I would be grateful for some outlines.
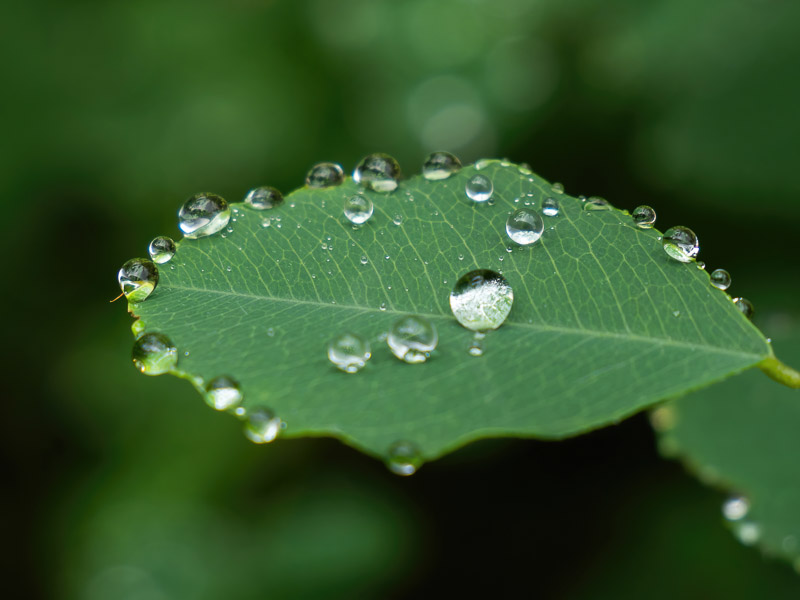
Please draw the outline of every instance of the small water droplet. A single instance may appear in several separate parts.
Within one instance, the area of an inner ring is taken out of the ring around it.
[[[556,182],[552,184],[551,189],[553,193],[559,194],[563,194],[565,190],[564,186],[562,183]]]
[[[268,328],[266,332],[268,337],[274,337],[275,333],[274,329],[271,327],[269,328]]]
[[[361,225],[372,217],[374,209],[374,205],[371,199],[367,197],[358,195],[354,195],[347,199],[344,206],[344,214],[349,221],[357,225]]]
[[[481,170],[487,167],[491,164],[491,159],[485,158],[484,159],[480,159],[474,163],[474,168],[477,170]]]
[[[395,443],[388,449],[387,456],[387,465],[390,471],[398,475],[405,476],[413,475],[422,464],[422,456],[418,447],[411,442],[405,441],[400,441]]]
[[[541,238],[544,228],[544,224],[541,216],[534,210],[524,208],[514,211],[508,218],[506,224],[506,231],[509,238],[518,245],[529,245],[535,243]]]
[[[165,263],[172,259],[176,251],[176,247],[175,243],[171,238],[164,236],[158,236],[151,241],[148,248],[148,252],[154,263],[161,264]]]
[[[725,501],[722,506],[722,513],[726,520],[731,521],[737,521],[746,517],[750,509],[750,502],[746,497],[740,496],[732,496]]]
[[[462,254],[458,254],[458,257],[457,257],[459,261],[463,261],[464,259],[464,255]]]
[[[647,205],[643,205],[635,208],[632,213],[631,216],[635,226],[641,229],[650,229],[654,226],[656,219],[656,213],[654,209]]]
[[[749,521],[741,521],[736,523],[733,529],[736,536],[743,545],[750,546],[758,542],[761,536],[761,527],[756,523]]]
[[[359,371],[364,367],[371,356],[370,346],[367,340],[357,334],[348,332],[340,335],[329,342],[327,349],[328,359],[339,369],[347,373],[355,373]]]
[[[158,375],[169,372],[176,366],[178,358],[178,352],[176,347],[167,336],[161,333],[143,333],[134,343],[132,353],[132,360],[136,368],[142,373],[149,375]]]
[[[207,404],[213,408],[221,411],[228,410],[237,406],[242,402],[243,396],[238,382],[234,379],[228,376],[218,376],[211,380],[206,387],[205,399]]]
[[[488,177],[482,174],[474,174],[465,185],[465,191],[468,198],[475,202],[481,203],[487,201],[491,198],[493,191],[493,183]]]
[[[600,197],[594,196],[588,198],[583,206],[583,210],[591,212],[600,211],[605,211],[610,210],[611,206],[608,201]]]
[[[484,341],[486,334],[482,332],[475,332],[467,352],[472,356],[478,357],[484,355]]]
[[[438,344],[438,333],[432,323],[423,317],[410,315],[402,318],[395,322],[390,331],[387,340],[388,345],[394,355],[407,363],[414,364],[425,362]]]
[[[732,300],[734,304],[747,318],[752,319],[754,312],[754,308],[751,302],[745,298],[739,297]]]
[[[673,312],[672,310],[672,315],[677,318],[678,317],[680,317],[681,313],[679,310],[674,310]]]
[[[282,428],[282,422],[270,409],[263,407],[257,407],[249,412],[246,419],[244,427],[244,434],[248,440],[258,444],[270,443],[275,440]]]
[[[559,215],[559,206],[558,202],[555,198],[549,197],[544,200],[542,204],[542,213],[546,216],[550,217],[554,217]]]
[[[387,310],[387,306],[385,302],[382,302],[379,306],[379,310],[381,311],[385,311]]]
[[[374,153],[363,158],[356,168],[353,174],[353,178],[355,182],[369,189],[382,193],[392,192],[398,187],[398,183],[401,176],[401,170],[397,160],[387,154],[379,153]]]
[[[131,330],[135,338],[138,338],[145,331],[146,327],[145,323],[140,319],[136,318],[133,322],[131,326]]]
[[[155,264],[150,260],[142,258],[134,258],[126,262],[118,272],[118,282],[122,291],[127,299],[131,302],[135,303],[143,301],[155,290],[159,280],[159,273]]]
[[[363,255],[362,254],[360,261],[362,265],[366,265],[368,262],[368,260],[367,256]]]
[[[715,287],[721,290],[726,290],[730,287],[731,283],[731,276],[726,270],[722,269],[717,269],[710,274],[711,284]]]
[[[696,260],[695,265],[698,269],[703,270],[705,269],[706,265],[703,261],[697,261]]]
[[[432,181],[447,179],[462,168],[462,164],[458,158],[452,154],[447,152],[432,152],[425,161],[422,166],[422,174],[425,179]]]
[[[688,263],[699,254],[699,242],[697,236],[691,229],[681,226],[677,226],[669,229],[664,233],[662,241],[663,247],[668,256],[680,262]]]
[[[450,306],[455,317],[461,325],[474,331],[484,331],[500,327],[506,319],[511,309],[514,297],[512,288],[501,274],[487,269],[481,269],[467,273],[458,279],[450,296]]]
[[[337,164],[329,162],[322,162],[313,166],[307,174],[305,182],[308,187],[317,188],[325,188],[340,185],[344,179],[344,173],[341,166]]]
[[[396,214],[393,218],[393,224],[397,226],[398,226],[402,225],[403,221],[403,219],[402,215],[398,214]]]
[[[201,193],[193,196],[186,201],[180,209],[178,215],[180,228],[186,238],[195,239],[205,237],[218,232],[227,226],[230,219],[230,209],[227,202],[218,195],[210,193]]]
[[[250,207],[257,210],[266,210],[275,208],[283,202],[284,198],[281,192],[275,188],[270,186],[262,186],[253,189],[248,192],[244,199],[245,204]]]

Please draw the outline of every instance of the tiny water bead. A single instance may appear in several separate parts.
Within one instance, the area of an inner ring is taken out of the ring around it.
[[[681,226],[677,226],[669,229],[664,233],[662,241],[663,247],[668,256],[677,261],[687,263],[696,257],[699,252],[699,242],[697,236],[691,229]]]
[[[357,334],[348,332],[338,336],[330,341],[327,348],[328,359],[340,370],[351,374],[360,371],[371,357],[371,350],[368,341]]]
[[[193,196],[186,201],[180,209],[178,214],[179,220],[179,227],[186,238],[195,239],[204,237],[214,234],[226,227],[230,219],[230,209],[228,203],[221,197],[215,194],[207,193],[202,193]]]
[[[342,167],[337,164],[329,162],[322,162],[313,166],[307,174],[305,182],[308,187],[317,188],[325,188],[340,185],[344,180],[344,173]]]
[[[522,208],[517,210],[508,217],[506,224],[506,231],[509,238],[518,245],[529,245],[535,243],[541,238],[544,228],[544,224],[541,216],[534,210]]]
[[[487,333],[479,332],[475,332],[467,352],[472,356],[478,357],[484,355],[484,341]]]
[[[558,216],[560,208],[558,202],[555,198],[550,197],[545,199],[542,204],[542,212],[545,216],[552,217]]]
[[[154,263],[161,264],[168,262],[174,255],[176,251],[176,247],[175,243],[171,238],[164,236],[158,236],[151,241],[148,247],[148,252]]]
[[[746,517],[750,509],[750,502],[746,497],[740,496],[732,496],[725,501],[722,506],[722,513],[726,520],[731,521],[737,521]]]
[[[556,182],[552,184],[551,189],[553,193],[559,194],[563,194],[565,190],[564,186],[562,183]]]
[[[262,186],[253,189],[248,192],[244,199],[245,204],[250,207],[257,210],[266,210],[275,208],[283,202],[284,198],[281,192],[274,187],[266,186]]]
[[[118,282],[123,293],[129,301],[136,303],[144,300],[153,292],[157,285],[159,280],[159,273],[157,268],[151,260],[140,258],[134,258],[126,262],[118,272]]]
[[[583,206],[583,210],[591,212],[596,211],[605,211],[610,210],[611,206],[609,202],[601,197],[594,196],[587,199]]]
[[[450,305],[454,316],[461,325],[473,331],[484,331],[500,327],[505,321],[511,309],[514,297],[512,288],[502,275],[492,270],[481,269],[469,272],[458,279],[450,296]]]
[[[354,181],[367,188],[380,193],[386,193],[394,191],[398,186],[401,175],[401,171],[399,163],[392,157],[386,154],[380,153],[374,153],[363,158],[354,171],[353,176]]]
[[[276,439],[281,429],[282,424],[280,419],[270,409],[263,407],[257,407],[249,412],[246,418],[244,429],[244,435],[251,441],[258,444],[270,443]]]
[[[474,202],[481,203],[488,201],[492,197],[493,191],[493,184],[490,178],[482,174],[475,174],[466,182],[465,190],[467,197]]]
[[[454,155],[450,153],[441,151],[430,154],[423,164],[422,169],[422,173],[424,178],[431,181],[443,180],[458,172],[462,167],[460,160]]]
[[[722,269],[716,269],[710,274],[711,284],[715,287],[721,290],[726,290],[730,287],[731,283],[731,276],[726,270]]]
[[[159,375],[169,372],[176,366],[178,359],[178,351],[176,347],[167,336],[161,333],[144,333],[134,342],[132,353],[132,360],[137,370],[147,375]]]
[[[751,319],[754,313],[754,308],[751,302],[745,298],[741,297],[738,297],[732,300],[734,304],[740,311],[743,314],[748,318]]]
[[[374,205],[371,199],[367,197],[358,195],[354,195],[345,200],[344,207],[344,215],[349,221],[356,225],[362,224],[369,220],[373,214],[374,209]]]
[[[641,229],[649,229],[654,226],[656,219],[656,214],[654,209],[649,206],[643,205],[635,208],[631,214],[635,226]]]
[[[237,407],[243,401],[243,396],[238,382],[234,379],[228,376],[218,376],[211,380],[207,385],[205,389],[205,399],[207,404],[213,408],[220,411],[226,410]]]
[[[389,448],[387,454],[387,465],[391,472],[403,476],[409,476],[414,474],[423,463],[422,455],[418,447],[414,443],[407,441],[398,441]]]
[[[393,354],[398,358],[410,364],[424,363],[438,344],[438,334],[433,324],[423,317],[410,315],[402,318],[395,322],[390,331],[386,341]]]

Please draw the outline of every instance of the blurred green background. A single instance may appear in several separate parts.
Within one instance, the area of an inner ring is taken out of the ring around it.
[[[130,365],[130,319],[121,303],[106,302],[117,294],[115,271],[159,233],[178,237],[174,213],[183,199],[202,189],[237,201],[253,186],[271,184],[286,192],[298,187],[312,162],[332,159],[350,170],[366,152],[389,152],[414,174],[429,150],[452,150],[466,162],[487,156],[529,163],[536,172],[578,194],[605,196],[622,209],[648,203],[658,210],[660,228],[682,223],[697,231],[708,268],[726,267],[734,276],[733,293],[751,299],[760,315],[796,308],[799,287],[800,159],[800,4],[793,0],[420,0],[174,1],[109,2],[37,0],[0,7],[2,66],[0,170],[5,278],[3,486],[0,502],[5,587],[13,598],[149,600],[239,598],[380,598],[535,595],[544,598],[798,598],[800,579],[788,568],[739,545],[721,524],[721,492],[705,489],[674,463],[661,460],[645,417],[566,442],[488,441],[472,445],[401,480],[380,464],[332,440],[292,440],[258,448],[245,440],[236,421],[210,411],[185,381],[141,377]]]

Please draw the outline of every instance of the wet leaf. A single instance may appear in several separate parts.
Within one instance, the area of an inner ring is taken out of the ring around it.
[[[506,162],[489,161],[479,171],[494,183],[491,202],[474,203],[465,196],[465,183],[477,173],[472,166],[441,182],[412,176],[390,195],[367,191],[348,178],[340,187],[295,190],[279,207],[261,212],[236,203],[229,228],[210,237],[180,241],[173,261],[159,266],[159,286],[145,302],[129,307],[150,332],[165,332],[179,349],[178,372],[199,386],[222,374],[240,381],[246,410],[267,406],[287,424],[282,436],[331,435],[376,456],[384,457],[396,441],[413,442],[424,460],[434,458],[477,438],[496,436],[565,437],[613,423],[659,401],[708,384],[756,364],[770,353],[764,337],[733,305],[728,295],[710,285],[706,271],[667,258],[656,230],[639,230],[626,212],[614,209],[586,211],[581,200],[553,192],[550,183]],[[507,322],[481,340],[482,356],[470,355],[475,333],[459,325],[450,311],[449,294],[460,276],[480,268],[501,272],[515,292]],[[404,364],[392,355],[384,340],[393,322],[408,314],[423,315],[438,328],[439,345],[425,364]],[[559,217],[545,217],[542,239],[529,246],[515,246],[506,235],[506,222],[511,212],[526,205],[540,211],[544,199],[553,196],[561,203]],[[326,342],[347,331],[369,340],[373,358],[356,374],[342,373],[327,360]],[[343,215],[344,201],[359,191],[374,201],[374,215],[356,229]]]

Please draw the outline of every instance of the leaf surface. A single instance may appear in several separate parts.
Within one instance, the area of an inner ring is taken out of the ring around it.
[[[365,191],[349,178],[340,186],[323,189],[301,188],[288,196],[282,206],[263,212],[236,203],[229,229],[207,238],[181,241],[172,262],[160,266],[160,284],[149,299],[129,308],[149,330],[167,334],[179,348],[179,372],[197,384],[224,373],[241,381],[247,410],[260,405],[272,408],[286,424],[284,436],[332,435],[379,457],[397,440],[411,440],[429,460],[472,440],[492,436],[566,437],[616,422],[664,398],[678,395],[754,365],[770,353],[764,337],[735,307],[727,294],[711,286],[706,271],[667,258],[656,230],[638,230],[625,210],[586,211],[582,200],[554,192],[548,182],[508,162],[483,161],[480,171],[494,183],[492,203],[476,204],[465,196],[465,184],[477,171],[473,165],[440,182],[413,176],[388,195]],[[513,287],[515,300],[506,323],[486,336],[483,357],[467,353],[474,335],[452,317],[448,296],[460,275],[475,269],[499,270]],[[407,313],[426,316],[439,331],[439,345],[426,363],[409,365],[393,357],[383,339],[395,320]],[[504,228],[509,213],[527,204],[538,211],[547,196],[559,199],[560,216],[545,218],[542,240],[526,248],[512,244]],[[341,373],[327,361],[326,341],[348,330],[370,340],[373,359],[357,374]],[[376,212],[366,224],[355,228],[343,215],[343,201],[358,191],[373,199]]]

